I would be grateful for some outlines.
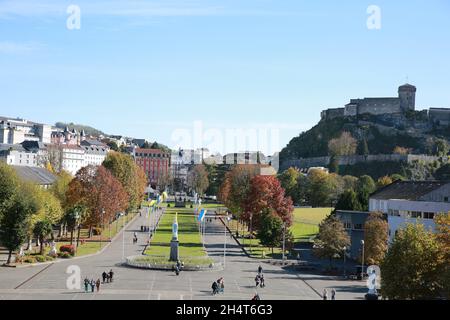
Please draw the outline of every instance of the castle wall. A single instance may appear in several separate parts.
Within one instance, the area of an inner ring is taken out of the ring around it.
[[[392,113],[401,113],[400,98],[366,98],[361,100],[358,106],[358,114],[363,114],[367,113],[375,115],[387,114]]]
[[[361,155],[343,156],[339,158],[339,165],[354,165],[359,163],[370,162],[401,162],[410,163],[414,161],[422,161],[427,163],[437,161],[441,159],[440,157],[424,155],[416,155],[408,154],[410,155],[392,154],[379,154],[377,155],[366,155],[368,156]],[[284,161],[281,169],[284,170],[290,167],[295,167],[300,169],[304,169],[312,167],[325,167],[329,166],[330,162],[330,156],[325,156],[323,157],[319,157],[303,158],[291,160]]]
[[[330,109],[329,109],[322,111],[321,116],[322,119],[325,120],[330,120],[336,118],[343,117],[344,115],[344,108],[332,108]]]
[[[442,126],[450,125],[450,109],[438,108],[430,108],[429,113],[429,117],[432,122],[438,125],[444,125]]]

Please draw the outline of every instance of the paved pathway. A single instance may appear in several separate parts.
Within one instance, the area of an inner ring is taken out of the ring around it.
[[[25,268],[0,268],[0,299],[58,299],[77,300],[82,299],[95,300],[112,299],[153,300],[166,299],[175,300],[238,299],[249,300],[256,291],[254,280],[259,262],[244,255],[229,234],[225,235],[223,224],[218,219],[207,224],[205,239],[207,252],[218,261],[223,263],[224,239],[227,238],[227,250],[225,270],[205,272],[183,272],[178,276],[171,272],[128,268],[121,265],[123,247],[127,256],[140,254],[145,246],[147,235],[140,232],[140,226],[146,224],[148,220],[143,213],[142,217],[137,216],[126,229],[124,234],[120,233],[107,249],[98,255],[77,259],[73,259],[51,264]],[[267,288],[257,290],[262,299],[286,300],[301,299],[319,299],[322,288],[332,284],[339,290],[338,298],[348,299],[363,296],[359,291],[362,287],[361,283],[338,282],[323,277],[311,276],[305,281],[303,276],[283,270],[281,267],[263,264]],[[80,267],[82,277],[99,278],[102,272],[113,269],[115,274],[113,283],[102,285],[99,293],[84,293],[80,290],[68,290],[65,282],[70,275],[65,272],[71,264]],[[225,277],[225,294],[215,296],[211,295],[211,283],[221,277]],[[138,232],[138,244],[132,245],[133,232]]]

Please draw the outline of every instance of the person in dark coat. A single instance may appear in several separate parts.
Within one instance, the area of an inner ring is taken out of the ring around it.
[[[109,278],[110,282],[113,282],[113,277],[114,273],[112,269],[111,269],[109,273]]]

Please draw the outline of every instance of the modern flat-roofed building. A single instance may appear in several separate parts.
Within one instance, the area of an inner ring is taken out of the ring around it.
[[[371,194],[369,201],[369,211],[376,211],[386,213],[388,217],[390,240],[393,240],[397,230],[401,229],[408,223],[418,223],[423,224],[428,230],[435,231],[434,217],[438,214],[449,214],[450,210],[450,182],[446,181],[397,181]]]

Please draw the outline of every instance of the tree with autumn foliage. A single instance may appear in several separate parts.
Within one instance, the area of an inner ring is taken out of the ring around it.
[[[128,205],[128,196],[121,184],[112,174],[109,170],[102,166],[94,166],[90,165],[79,170],[75,178],[71,181],[67,195],[68,204],[71,206],[80,205],[84,205],[88,211],[84,224],[90,228],[90,236],[92,236],[92,227],[99,226],[114,219],[117,213],[126,209]]]
[[[126,154],[118,152],[110,152],[103,163],[103,166],[110,171],[115,178],[120,182],[128,195],[129,201],[127,209],[129,211],[136,210],[140,205],[145,196],[144,192],[147,185],[147,178],[144,172],[140,167],[136,165],[132,157]]]
[[[441,280],[442,294],[446,299],[450,299],[450,214],[449,213],[445,214],[440,214],[435,217],[436,231],[436,239],[438,243],[440,248],[442,265],[441,276]]]
[[[342,222],[334,215],[329,215],[319,226],[319,232],[315,241],[314,252],[315,255],[320,258],[325,258],[329,259],[331,268],[333,258],[340,258],[344,253],[344,247],[348,247],[350,244],[350,238],[346,231]]]
[[[244,203],[244,212],[242,217],[246,222],[250,222],[250,218],[252,221],[252,229],[256,231],[261,230],[261,220],[263,211],[269,209],[273,215],[280,218],[283,223],[285,223],[287,228],[291,226],[293,218],[292,213],[294,209],[291,197],[285,197],[285,191],[282,187],[278,179],[274,176],[267,176],[257,175],[251,179],[249,192]]]
[[[244,212],[244,205],[250,191],[251,185],[251,179],[257,175],[260,167],[251,165],[235,165],[226,175],[219,192],[219,199],[230,209],[232,213],[238,217]]]
[[[389,230],[388,223],[384,218],[382,213],[376,212],[370,212],[364,226],[364,237],[365,245],[364,247],[365,259],[364,263],[367,263],[369,265],[379,265],[383,260],[388,249]]]
[[[187,184],[191,190],[193,190],[202,197],[209,185],[208,174],[208,173],[204,165],[196,165],[189,171],[187,179]]]

